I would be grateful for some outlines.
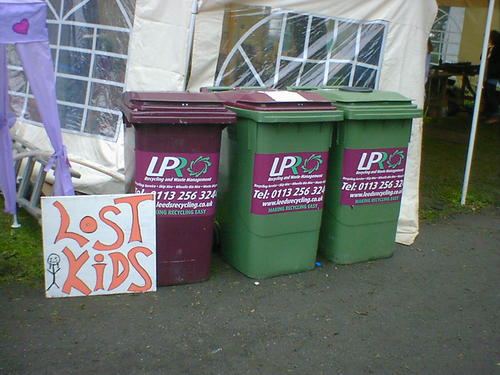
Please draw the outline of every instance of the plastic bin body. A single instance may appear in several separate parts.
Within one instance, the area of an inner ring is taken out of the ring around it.
[[[135,153],[136,159],[135,192],[156,192],[157,244],[157,278],[159,286],[192,283],[207,280],[209,276],[218,176],[219,153],[221,132],[228,122],[235,122],[235,114],[225,109],[220,101],[212,94],[175,93],[126,93],[124,97],[124,119],[135,127]]]
[[[411,131],[412,119],[422,115],[422,111],[412,104],[410,100],[397,93],[380,91],[366,92],[352,92],[333,89],[315,91],[334,102],[336,106],[344,111],[344,121],[338,124],[333,141],[329,164],[328,177],[319,246],[320,253],[327,259],[340,264],[348,264],[393,256],[396,230],[398,221],[408,147]]]
[[[217,216],[221,229],[221,253],[226,261],[245,275],[254,278],[264,278],[314,269],[326,178],[326,172],[333,122],[342,119],[342,113],[331,106],[330,102],[314,94],[304,95],[309,102],[280,102],[279,94],[273,98],[262,92],[244,92],[240,91],[218,93],[238,116],[238,121],[227,128],[229,143],[229,163],[227,176],[221,175]],[[317,176],[307,180],[304,176]],[[276,205],[268,206],[269,202]]]

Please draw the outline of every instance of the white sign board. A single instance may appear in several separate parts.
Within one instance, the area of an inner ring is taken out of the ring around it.
[[[42,197],[42,222],[46,297],[66,297],[126,293],[148,292],[156,290],[156,229],[155,198],[153,194],[129,194],[125,195],[101,195]]]

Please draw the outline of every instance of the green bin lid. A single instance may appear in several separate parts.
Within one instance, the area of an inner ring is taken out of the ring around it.
[[[216,92],[216,95],[223,100],[226,105],[240,117],[249,118],[257,122],[276,123],[313,122],[338,121],[343,120],[343,113],[333,106],[331,101],[318,94],[311,92],[301,92],[282,90],[250,90],[236,89],[238,90]]]
[[[349,87],[343,87],[331,89],[320,89],[313,91],[332,101],[334,105],[343,110],[345,119],[363,120],[372,119],[408,119],[422,117],[423,111],[414,104],[412,104],[412,100],[396,92],[376,90],[367,88]]]

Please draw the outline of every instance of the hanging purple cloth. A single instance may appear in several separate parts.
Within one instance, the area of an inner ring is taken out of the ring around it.
[[[7,64],[5,45],[0,44],[0,184],[5,200],[5,212],[13,214],[16,212],[16,194],[15,175],[12,154],[12,140],[10,134],[10,128],[12,125],[12,117],[9,111],[8,101],[7,82],[8,77],[6,64]]]
[[[69,164],[65,147],[62,141],[61,127],[57,108],[55,88],[55,79],[48,40],[48,33],[46,25],[46,18],[47,6],[45,2],[37,1],[0,0],[0,146],[0,182],[5,199],[5,211],[14,214],[16,210],[15,206],[16,198],[14,165],[12,155],[12,142],[9,129],[16,119],[9,110],[8,99],[8,82],[6,52],[5,44],[14,44],[22,62],[24,71],[34,94],[38,110],[54,151],[45,170],[55,167],[54,195],[74,195],[74,190],[69,169]]]

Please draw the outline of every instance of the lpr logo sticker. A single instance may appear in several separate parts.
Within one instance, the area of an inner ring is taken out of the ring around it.
[[[360,205],[399,202],[401,200],[404,178],[407,153],[407,148],[387,148],[383,149],[344,149],[341,185],[341,205]]]
[[[376,169],[377,167],[381,170],[388,169],[392,169],[396,168],[402,164],[405,159],[406,155],[404,151],[400,149],[396,149],[392,154],[382,151],[362,152],[357,169],[359,171]]]
[[[189,167],[187,158],[178,156],[162,156],[161,161],[159,156],[152,156],[147,167],[146,176],[151,177],[162,177],[166,176],[168,171],[173,171],[178,178],[189,177],[199,177],[207,173],[212,164],[210,156],[206,156],[200,155],[189,162]]]
[[[260,215],[265,215],[308,210],[320,210],[323,206],[323,199],[325,190],[328,152],[299,152],[301,153],[277,154],[255,154],[254,159],[253,184],[251,212]]]
[[[215,207],[217,191],[217,185],[219,158],[219,153],[165,153],[136,150],[135,193],[154,193],[156,198],[156,215],[161,216],[210,216],[215,214]]]

